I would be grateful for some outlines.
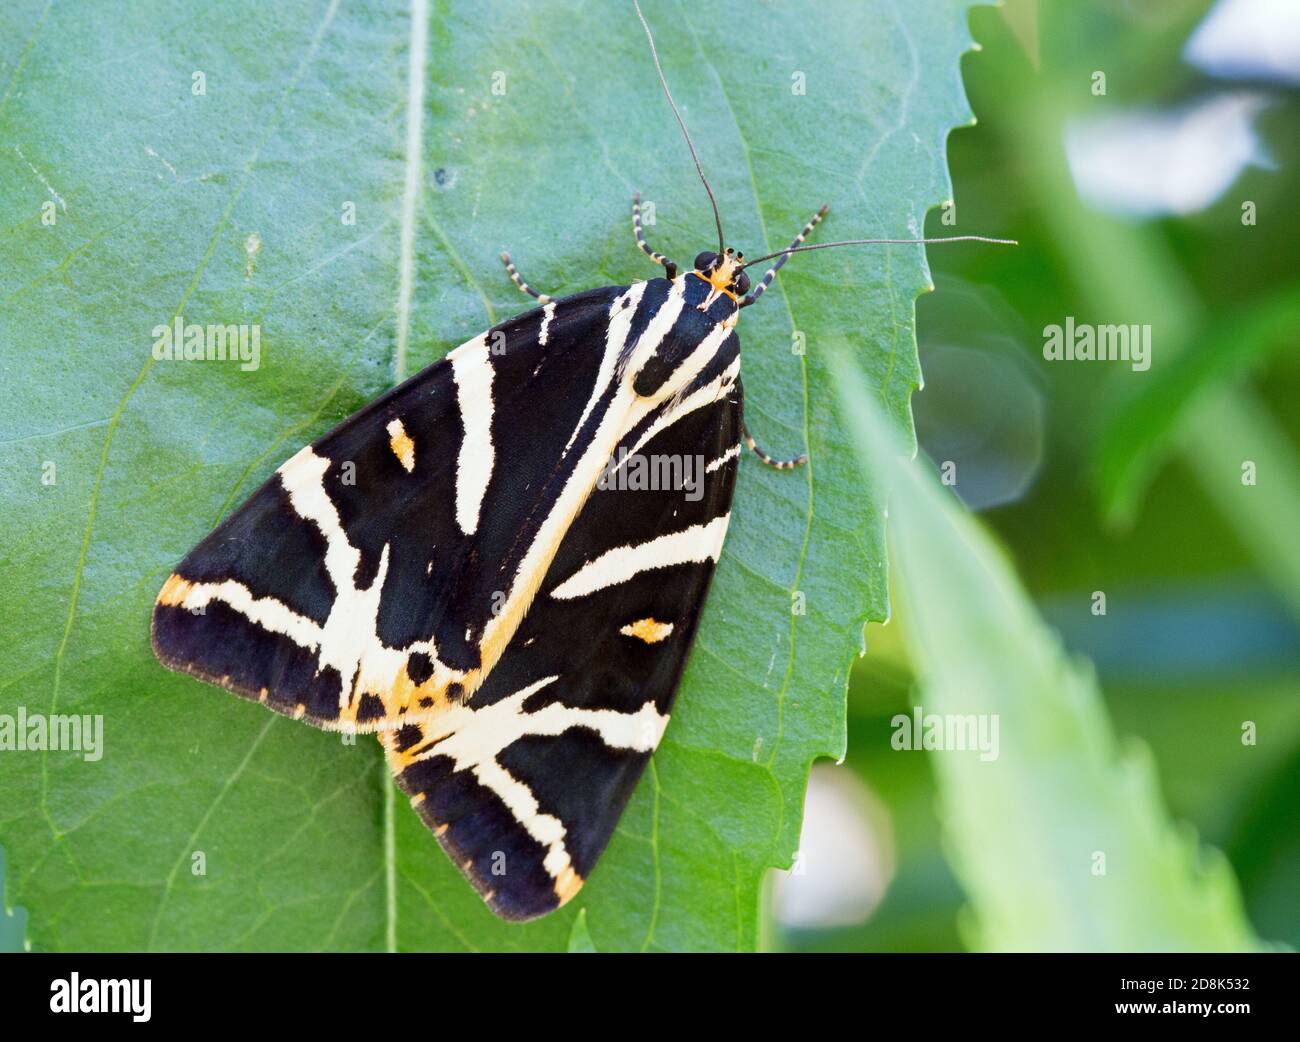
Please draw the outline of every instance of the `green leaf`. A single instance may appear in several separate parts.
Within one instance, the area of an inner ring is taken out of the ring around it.
[[[988,741],[980,750],[945,749],[932,754],[949,859],[972,904],[965,931],[974,948],[1009,951],[1237,951],[1262,947],[1246,921],[1236,880],[1226,858],[1171,821],[1159,792],[1154,763],[1145,744],[1116,741],[1091,667],[1068,656],[1040,618],[1007,561],[977,522],[917,462],[905,460],[906,448],[889,429],[864,382],[843,363],[839,391],[846,426],[854,432],[867,471],[889,492],[891,553],[905,615],[904,638],[921,672],[915,705],[926,714],[978,720]]]
[[[581,907],[573,920],[567,950],[571,953],[596,953],[587,924],[587,908]]]
[[[652,243],[684,263],[711,243],[712,221],[629,5],[392,3],[136,3],[106,18],[32,0],[0,10],[0,201],[11,222],[0,244],[5,556],[0,710],[103,715],[103,759],[56,751],[0,756],[0,837],[8,856],[7,901],[27,907],[32,945],[48,949],[565,949],[582,910],[596,949],[752,949],[761,875],[793,856],[809,762],[844,749],[844,684],[866,620],[886,613],[880,512],[833,414],[833,385],[821,344],[852,336],[861,371],[909,438],[908,396],[918,381],[912,302],[929,282],[920,248],[839,251],[796,258],[742,324],[749,426],[772,452],[810,451],[813,465],[790,475],[743,463],[732,529],[672,725],[599,868],[572,907],[524,928],[494,919],[389,783],[373,738],[350,745],[159,667],[147,645],[151,600],[175,561],[291,453],[386,388],[492,323],[525,308],[496,257],[507,246],[532,284],[557,294],[655,274],[630,238],[629,201],[636,188],[657,207]],[[841,0],[811,8],[646,3],[666,70],[715,186],[732,243],[752,253],[781,248],[822,201],[832,204],[825,237],[919,234],[925,209],[948,197],[944,137],[969,117],[957,65],[969,44],[965,0]],[[228,363],[152,361],[153,328],[180,315],[188,322],[261,323],[261,364],[251,372]]]

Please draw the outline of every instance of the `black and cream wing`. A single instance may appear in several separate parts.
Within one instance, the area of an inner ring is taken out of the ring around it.
[[[572,898],[594,866],[663,731],[725,535],[741,442],[741,393],[734,307],[703,279],[679,277],[598,290],[551,303],[478,336],[300,452],[181,562],[158,596],[153,619],[154,648],[162,661],[323,728],[379,732],[391,769],[423,818],[496,911],[512,920],[536,917]],[[652,481],[625,473],[650,461]]]
[[[699,494],[683,490],[633,490],[616,473],[585,502],[549,568],[526,617],[488,679],[471,699],[429,720],[380,733],[391,770],[425,822],[494,910],[505,918],[523,921],[549,912],[576,894],[598,859],[664,730],[726,532],[741,444],[741,392],[736,361],[724,372],[706,373],[689,392],[652,414],[623,438],[614,460],[691,461],[700,470]]]
[[[431,713],[478,687],[492,666],[483,656],[500,609],[503,570],[513,567],[564,479],[565,451],[601,378],[611,330],[611,310],[625,288],[608,287],[553,302],[494,327],[378,399],[286,462],[264,485],[187,555],[161,589],[153,614],[153,647],[162,662],[321,727],[365,731],[394,726],[406,713]]]

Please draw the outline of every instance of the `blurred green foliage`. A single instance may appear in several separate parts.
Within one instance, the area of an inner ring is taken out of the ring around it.
[[[1240,896],[1230,870],[1220,853],[1199,848],[1196,836],[1172,824],[1159,794],[1148,749],[1139,742],[1117,743],[1089,665],[1070,658],[1041,620],[1000,549],[923,464],[910,461],[904,443],[891,433],[879,407],[846,363],[839,381],[846,425],[856,434],[865,466],[887,489],[891,515],[890,559],[898,578],[908,658],[918,665],[916,709],[926,716],[981,721],[977,747],[950,749],[934,757],[946,851],[971,905],[960,930],[966,943],[980,950],[1022,951],[1251,950],[1259,947],[1243,917]]]
[[[1300,638],[1299,466],[1300,372],[1295,352],[1300,263],[1293,241],[1300,139],[1300,102],[1295,93],[1254,83],[1272,99],[1257,124],[1275,166],[1248,169],[1212,207],[1187,217],[1132,222],[1096,213],[1079,200],[1064,158],[1063,126],[1073,116],[1136,106],[1178,106],[1234,84],[1212,80],[1183,61],[1181,49],[1209,2],[1036,4],[1013,0],[1004,9],[977,9],[971,21],[983,52],[966,57],[962,71],[979,125],[952,136],[948,149],[959,217],[954,228],[932,212],[927,234],[982,233],[1019,238],[1018,250],[955,247],[928,251],[938,290],[918,303],[918,335],[928,387],[915,398],[922,452],[933,449],[924,424],[927,399],[1001,397],[1004,386],[945,386],[942,350],[957,346],[986,350],[1014,363],[1042,404],[1041,460],[1025,492],[983,512],[982,520],[1069,651],[1093,659],[1115,732],[1144,740],[1171,816],[1228,855],[1255,934],[1266,941],[1300,945]],[[921,669],[899,639],[912,621],[906,599],[895,599],[895,626],[870,626],[851,692],[847,765],[889,805],[898,860],[892,886],[870,919],[857,928],[784,936],[785,946],[816,949],[947,950],[969,942],[963,892],[944,855],[953,849],[939,825],[934,755],[893,752],[889,719],[909,709]],[[1041,330],[1071,314],[1081,322],[1150,322],[1156,363],[1144,374],[1122,366],[1044,362]],[[1239,465],[1248,458],[1258,464],[1259,485],[1242,486]],[[1107,97],[1089,91],[1095,70],[1107,73]],[[1258,224],[1242,225],[1242,201],[1257,204]],[[1107,615],[1091,614],[1093,591],[1107,593]],[[1244,721],[1256,723],[1258,744],[1242,743]]]

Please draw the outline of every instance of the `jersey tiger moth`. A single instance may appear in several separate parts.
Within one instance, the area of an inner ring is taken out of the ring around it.
[[[662,73],[650,31],[638,9],[659,78],[713,206],[719,244],[684,271],[644,242],[638,198],[631,211],[636,244],[664,270],[664,277],[552,299],[531,289],[503,254],[511,280],[542,305],[473,338],[298,452],[183,559],[161,588],[153,612],[152,644],[161,662],[323,729],[377,734],[394,777],[428,827],[494,911],[507,919],[527,921],[571,900],[592,871],[665,728],[725,536],[742,445],[781,470],[805,461],[774,459],[757,447],[743,425],[737,318],[763,294],[787,258],[803,241],[827,211],[824,205],[785,251],[749,262],[726,245],[716,202]],[[640,456],[701,461],[700,488],[633,491],[602,478]],[[746,266],[776,261],[752,291]]]

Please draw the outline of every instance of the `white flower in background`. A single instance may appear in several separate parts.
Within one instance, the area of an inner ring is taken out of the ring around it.
[[[895,864],[891,823],[887,809],[859,778],[843,767],[820,764],[812,768],[806,797],[799,849],[792,871],[775,873],[774,912],[777,921],[787,929],[822,929],[857,925],[867,920],[883,897],[894,874]]]
[[[1287,83],[1300,83],[1300,2],[1296,0],[1219,0],[1188,40],[1184,52],[1185,60],[1216,77],[1278,80]]]
[[[1065,132],[1066,154],[1073,180],[1082,198],[1097,209],[1132,216],[1152,216],[1193,213],[1208,207],[1226,191],[1248,165],[1272,165],[1253,127],[1254,116],[1268,101],[1259,95],[1245,92],[1215,95],[1191,106],[1172,111],[1136,110],[1071,121]]]

